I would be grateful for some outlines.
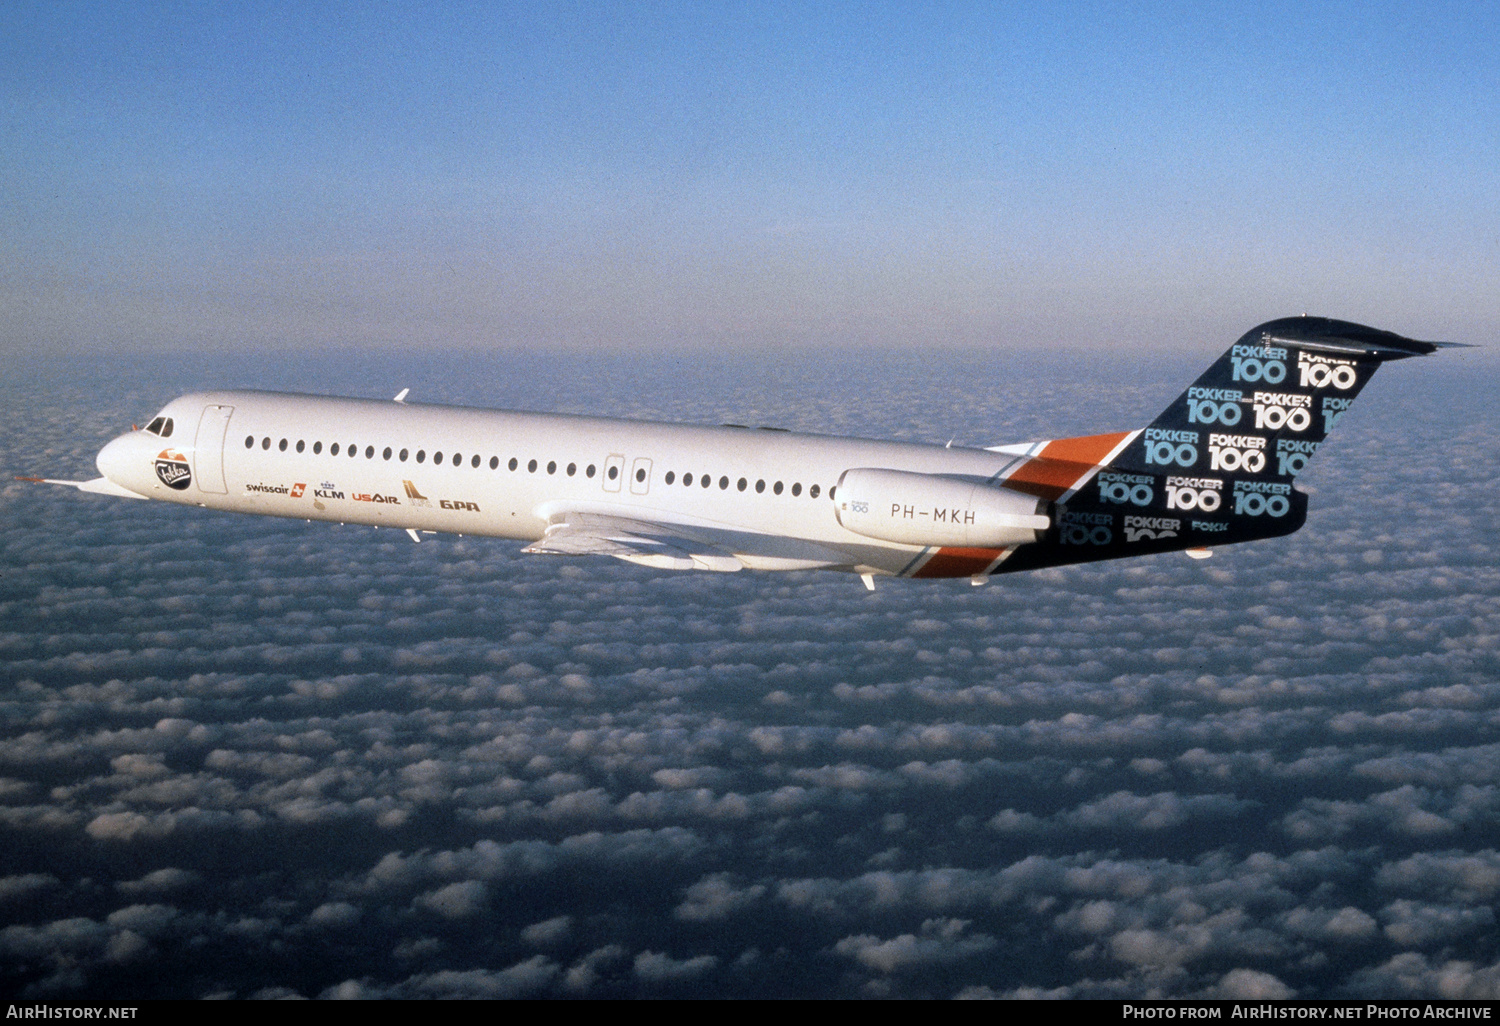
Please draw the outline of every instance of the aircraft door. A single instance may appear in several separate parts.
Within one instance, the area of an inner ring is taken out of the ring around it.
[[[602,479],[602,486],[605,491],[614,492],[620,491],[624,470],[625,459],[624,455],[612,454],[607,458]]]
[[[634,460],[631,474],[630,489],[633,494],[642,495],[647,494],[650,486],[652,459],[641,457]]]
[[[200,491],[208,493],[227,494],[223,464],[224,442],[230,418],[234,410],[233,406],[211,405],[205,408],[199,422],[194,448],[195,477]]]

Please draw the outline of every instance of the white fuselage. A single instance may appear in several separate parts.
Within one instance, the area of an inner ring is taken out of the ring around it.
[[[182,395],[160,412],[174,423],[168,438],[137,430],[110,443],[98,458],[99,469],[113,484],[148,498],[237,512],[536,541],[561,513],[597,514],[714,530],[717,537],[742,538],[730,548],[746,567],[764,569],[820,567],[889,574],[909,573],[931,546],[894,544],[853,533],[840,524],[832,496],[843,472],[861,466],[991,480],[1019,461],[1016,455],[975,449],[830,437],[763,429],[695,426],[249,391],[224,391]]]

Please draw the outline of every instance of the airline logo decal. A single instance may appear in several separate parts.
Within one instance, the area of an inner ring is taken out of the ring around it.
[[[1147,517],[1128,515],[1124,517],[1124,530],[1127,542],[1177,537],[1181,526],[1181,521],[1175,518]]]
[[[1234,481],[1234,513],[1238,515],[1282,517],[1289,513],[1291,485],[1264,481]]]
[[[1277,473],[1283,476],[1295,476],[1302,472],[1311,456],[1317,451],[1320,443],[1311,441],[1288,439],[1277,439],[1276,454],[1278,462]]]
[[[1266,440],[1263,436],[1209,433],[1210,469],[1215,471],[1257,473],[1263,470],[1267,462],[1264,451]]]
[[[404,480],[403,482],[405,493],[408,499],[412,500],[412,505],[418,507],[426,507],[430,506],[430,501],[424,496],[419,491],[413,482],[409,480]]]
[[[1109,545],[1113,539],[1112,525],[1114,518],[1112,514],[1068,511],[1061,514],[1059,543],[1063,545]]]
[[[1244,393],[1237,389],[1209,388],[1194,386],[1187,390],[1188,420],[1194,424],[1220,424],[1227,427],[1233,427],[1241,421],[1242,410],[1239,404],[1243,401]]]
[[[1331,386],[1340,391],[1347,390],[1357,384],[1357,368],[1353,361],[1336,359],[1305,352],[1299,352],[1298,359],[1299,382],[1302,387],[1322,388]]]
[[[1175,466],[1186,468],[1193,466],[1198,458],[1199,432],[1182,430],[1149,428],[1145,432],[1145,458],[1148,465]]]
[[[168,487],[180,491],[187,489],[191,482],[191,471],[187,458],[174,449],[169,448],[161,451],[155,459],[155,471],[159,480]]]
[[[1324,422],[1324,433],[1326,434],[1332,431],[1342,414],[1348,410],[1352,404],[1352,399],[1332,397],[1323,397],[1321,409]]]
[[[1284,427],[1289,430],[1299,432],[1307,430],[1312,424],[1311,406],[1313,397],[1298,393],[1276,393],[1256,392],[1253,397],[1254,427],[1258,429],[1280,430]]]
[[[247,484],[245,486],[247,493],[254,493],[286,495],[292,498],[300,498],[305,488],[304,484],[296,484],[290,488],[284,485],[269,485],[262,483]]]
[[[1201,478],[1168,477],[1166,481],[1167,508],[1171,510],[1214,512],[1220,507],[1223,482],[1219,479]]]
[[[1156,479],[1142,475],[1101,472],[1096,477],[1099,489],[1099,497],[1104,502],[1118,504],[1130,503],[1136,506],[1149,506],[1154,498],[1153,485]]]
[[[1277,384],[1285,380],[1287,350],[1283,348],[1264,346],[1237,345],[1231,348],[1232,379],[1236,381],[1259,382]]]
[[[415,507],[430,507],[432,501],[422,494],[411,480],[404,480],[403,485],[406,496]],[[448,510],[480,512],[480,508],[477,503],[461,500],[441,499],[438,504],[441,509]]]

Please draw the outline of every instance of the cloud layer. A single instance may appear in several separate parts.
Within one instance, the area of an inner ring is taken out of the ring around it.
[[[527,559],[506,543],[441,537],[415,547],[400,534],[219,515],[9,484],[0,491],[8,531],[0,540],[0,804],[0,979],[27,997],[694,995],[1091,996],[1497,996],[1494,904],[1500,897],[1500,679],[1494,412],[1464,405],[1463,375],[1434,361],[1385,370],[1308,473],[1313,515],[1297,537],[1224,550],[1205,563],[1166,557],[1017,576],[985,586],[886,582],[872,595],[842,575],[675,575],[602,560]],[[851,410],[866,410],[862,433],[996,442],[1141,423],[1178,384],[1089,385],[1056,368],[1027,408],[976,376],[966,409],[933,380],[874,373],[858,393],[833,371],[788,390],[733,388],[654,405],[623,388],[600,407],[624,413],[847,430]],[[153,369],[103,397],[66,382],[32,382],[6,409],[5,461],[19,474],[87,466],[100,439],[195,382]],[[333,371],[318,380],[335,390],[360,386]]]

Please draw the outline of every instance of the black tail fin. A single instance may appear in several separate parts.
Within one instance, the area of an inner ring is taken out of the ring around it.
[[[1442,343],[1423,342],[1348,322],[1323,318],[1297,317],[1270,321],[1248,332],[1144,430],[1137,440],[1112,462],[1112,469],[1146,473],[1215,473],[1286,482],[1298,474],[1383,361],[1433,353]]]
[[[1197,548],[1291,534],[1306,518],[1306,496],[1291,484],[1382,362],[1433,353],[1445,344],[1419,341],[1349,322],[1304,316],[1270,321],[1245,334],[1149,425],[1121,444],[1118,451],[1059,500],[1056,533],[1035,545],[1023,546],[999,572],[1176,549]]]

